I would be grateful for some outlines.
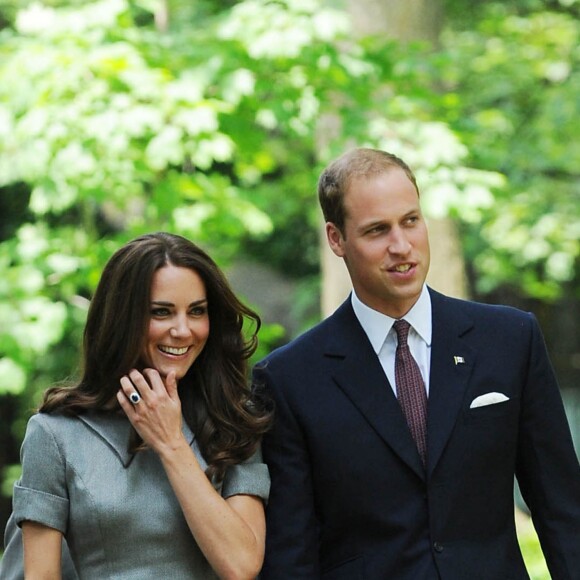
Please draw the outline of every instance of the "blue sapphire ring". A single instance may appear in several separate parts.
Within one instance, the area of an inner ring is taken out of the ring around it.
[[[129,397],[130,400],[133,405],[134,405],[138,404],[141,400],[141,399],[140,395],[136,392],[133,392]]]

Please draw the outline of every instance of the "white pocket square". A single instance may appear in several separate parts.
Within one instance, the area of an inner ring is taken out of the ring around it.
[[[503,402],[509,400],[507,396],[501,393],[497,392],[491,392],[477,397],[471,402],[470,408],[475,408],[495,404]]]

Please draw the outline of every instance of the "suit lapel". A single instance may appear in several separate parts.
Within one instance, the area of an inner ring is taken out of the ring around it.
[[[422,478],[426,477],[418,452],[402,413],[400,406],[385,375],[381,365],[364,331],[355,317],[349,298],[332,317],[330,337],[326,350],[326,357],[331,359],[331,364],[334,368],[333,379],[338,387],[342,390],[371,426],[402,460]]]
[[[475,364],[476,352],[466,342],[465,335],[473,326],[473,321],[458,308],[460,302],[446,297],[430,289],[432,308],[433,331],[432,340],[427,434],[428,448],[428,472],[432,473],[442,455],[458,417],[468,382]]]

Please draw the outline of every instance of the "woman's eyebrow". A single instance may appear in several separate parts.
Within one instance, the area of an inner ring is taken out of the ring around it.
[[[150,302],[153,305],[170,306],[174,306],[174,303],[167,301],[158,300],[154,300]],[[197,300],[190,303],[189,306],[194,306],[201,305],[208,302],[206,297],[201,299]]]

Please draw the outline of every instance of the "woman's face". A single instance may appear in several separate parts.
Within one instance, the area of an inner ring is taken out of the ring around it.
[[[155,271],[152,281],[148,334],[143,356],[145,365],[155,369],[164,377],[171,371],[175,371],[178,380],[184,376],[202,351],[207,341],[210,325],[205,284],[194,270],[169,264]]]

